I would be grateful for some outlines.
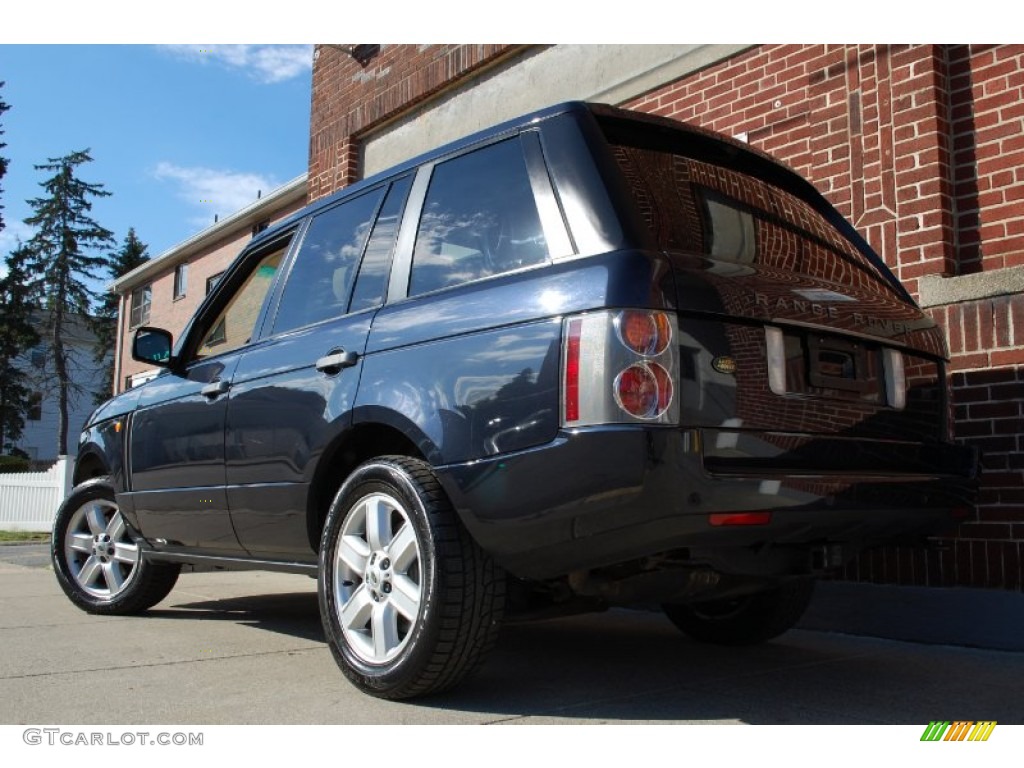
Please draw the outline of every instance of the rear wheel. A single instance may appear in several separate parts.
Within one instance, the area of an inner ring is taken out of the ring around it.
[[[700,642],[735,646],[761,643],[782,634],[794,626],[804,613],[813,595],[814,579],[806,578],[787,583],[774,589],[736,598],[689,604],[670,604],[662,606],[666,615],[683,633]]]
[[[175,585],[181,566],[147,561],[120,512],[113,490],[103,478],[89,481],[75,488],[59,509],[55,519],[51,547],[51,557],[59,584],[70,599],[80,608],[91,613],[124,615],[144,611],[162,600]]]
[[[357,467],[338,493],[327,516],[320,556],[319,597],[323,626],[334,657],[345,675],[363,691],[382,698],[400,699],[438,692],[456,685],[477,666],[496,638],[504,608],[506,576],[466,533],[428,464],[408,457],[381,457]]]

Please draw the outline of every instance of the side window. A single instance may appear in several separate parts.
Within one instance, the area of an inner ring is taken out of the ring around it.
[[[260,259],[241,287],[228,302],[206,332],[194,356],[200,358],[223,353],[239,348],[250,340],[263,304],[287,248],[286,243]]]
[[[305,326],[346,313],[350,291],[375,212],[384,193],[383,189],[378,189],[333,207],[319,214],[312,219],[288,276],[272,331],[278,333]]]
[[[415,243],[409,290],[411,296],[547,262],[548,252],[519,139],[510,139],[477,150],[437,165],[432,174]]]
[[[411,177],[405,177],[395,182],[389,191],[373,229],[357,277],[349,310],[353,312],[378,306],[382,303],[385,296],[392,254],[404,204],[411,185]]]

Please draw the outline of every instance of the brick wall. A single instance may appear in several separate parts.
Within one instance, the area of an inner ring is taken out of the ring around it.
[[[1024,265],[1024,45],[769,45],[758,47],[641,95],[624,106],[694,123],[731,135],[744,135],[749,142],[785,161],[810,180],[865,236],[912,293],[919,295],[922,278],[982,273]],[[976,515],[938,550],[891,548],[866,555],[848,569],[847,578],[916,584],[969,585],[1022,589],[1021,564],[1024,559],[1024,369],[1024,295],[1012,294],[933,307],[929,311],[949,333],[959,435],[985,451],[982,495]],[[310,156],[310,199],[318,198],[358,178],[359,137],[454,84],[462,85],[518,49],[511,46],[386,46],[365,66],[333,46],[319,46],[314,74]]]
[[[520,46],[504,45],[465,45],[385,45],[368,61],[362,64],[338,46],[320,45],[316,47],[313,79],[309,168],[309,201],[323,197],[358,179],[359,137],[365,133],[468,76],[476,74],[518,50]]]
[[[1024,45],[761,46],[642,96],[626,106],[695,123],[732,135],[745,134],[748,142],[781,158],[814,183],[864,235],[914,294],[925,275],[962,275],[1024,265]],[[959,438],[985,451],[982,490],[976,514],[936,551],[892,547],[866,555],[848,569],[847,578],[912,584],[967,585],[1022,589],[1021,565],[1024,547],[1024,295],[1014,294],[939,306],[929,312],[948,332]]]
[[[1024,228],[1021,207],[1024,197],[1024,46],[961,45],[949,46],[951,118],[955,141],[953,150],[960,271],[965,273],[1024,265],[1024,249],[1021,245]]]

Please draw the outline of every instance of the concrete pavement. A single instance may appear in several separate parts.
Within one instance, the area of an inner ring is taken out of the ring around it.
[[[936,719],[996,720],[1001,724],[1024,723],[1024,704],[1020,696],[1024,657],[1017,652],[906,642],[827,631],[851,616],[829,600],[836,584],[822,589],[802,626],[763,646],[746,649],[708,648],[689,641],[658,613],[623,611],[505,627],[497,649],[474,678],[449,694],[410,703],[383,702],[359,693],[342,677],[324,643],[317,610],[314,581],[304,576],[252,572],[183,574],[171,596],[141,617],[95,617],[79,611],[63,596],[49,568],[0,561],[0,682],[0,723],[232,724],[237,723],[681,723],[924,724]],[[30,547],[4,548],[2,558],[30,559]]]

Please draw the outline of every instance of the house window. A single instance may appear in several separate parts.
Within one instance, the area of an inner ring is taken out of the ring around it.
[[[206,293],[207,295],[212,291],[219,281],[222,276],[223,276],[223,272],[219,272],[207,278],[206,283]]]
[[[30,394],[26,416],[29,421],[40,421],[42,417],[42,394],[38,392]]]
[[[176,265],[174,275],[173,299],[177,300],[186,296],[187,284],[187,279],[188,263]]]
[[[151,286],[148,285],[144,287],[136,290],[132,293],[130,315],[130,327],[135,327],[143,325],[149,322],[150,317],[151,295]]]
[[[252,226],[251,233],[252,237],[256,237],[260,233],[267,229],[269,226],[269,221],[263,221],[257,223]]]
[[[38,369],[42,369],[45,365],[46,358],[45,351],[41,349],[33,349],[30,354],[30,358],[32,366]]]

